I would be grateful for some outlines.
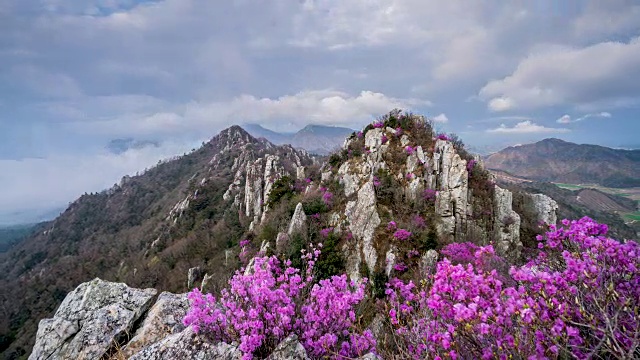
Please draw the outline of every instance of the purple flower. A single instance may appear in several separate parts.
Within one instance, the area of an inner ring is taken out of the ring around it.
[[[410,146],[406,146],[405,148],[405,152],[410,155],[414,153],[415,150],[416,149]]]
[[[417,214],[413,216],[412,221],[413,226],[419,229],[423,229],[426,228],[426,223],[425,219],[421,216]]]
[[[381,121],[377,121],[372,124],[374,128],[380,128],[384,127],[384,123]]]
[[[435,202],[438,192],[432,189],[425,189],[423,193],[423,198],[428,202]]]
[[[330,233],[334,231],[334,228],[332,227],[327,227],[329,228],[324,228],[320,231],[320,235],[324,238],[328,237]]]
[[[393,268],[395,271],[402,272],[406,271],[409,268],[403,263],[398,263],[394,265]]]
[[[450,139],[446,134],[442,133],[441,133],[437,135],[436,139],[440,140],[449,141]]]
[[[325,191],[322,197],[323,201],[326,205],[330,205],[332,203],[333,197],[334,196],[331,192],[327,191]]]
[[[471,172],[474,168],[477,163],[477,161],[473,159],[471,160],[469,160],[466,167],[468,172]]]
[[[387,230],[395,230],[397,227],[397,225],[395,221],[390,221],[387,226]]]
[[[408,240],[412,235],[412,233],[404,229],[399,229],[395,231],[393,235],[395,239],[403,241]]]
[[[381,137],[381,144],[383,144],[383,145],[387,143],[388,139],[386,135],[384,133]]]

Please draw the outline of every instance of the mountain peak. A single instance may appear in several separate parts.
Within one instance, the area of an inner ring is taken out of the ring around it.
[[[546,143],[565,144],[572,144],[564,140],[557,138],[547,138],[537,142],[540,143]]]
[[[230,127],[223,130],[210,141],[210,143],[224,143],[228,146],[233,145],[238,145],[252,143],[258,143],[259,141],[240,126],[234,125]]]
[[[504,171],[513,175],[531,180],[556,182],[576,184],[597,184],[609,187],[631,187],[640,186],[640,152],[618,150],[597,145],[577,144],[554,138],[549,138],[538,142],[521,146],[510,147],[487,157],[485,163],[489,169]]]

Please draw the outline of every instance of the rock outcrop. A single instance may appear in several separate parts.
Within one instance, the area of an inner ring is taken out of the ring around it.
[[[360,275],[360,271],[359,267],[362,258],[371,273],[374,272],[378,257],[378,254],[373,244],[374,232],[381,222],[376,205],[376,197],[373,182],[368,180],[358,191],[356,200],[350,201],[346,204],[345,214],[349,224],[349,229],[356,241],[354,244],[355,248],[350,248],[351,252],[355,251],[360,256],[348,256],[346,262],[347,274],[353,279],[358,279]]]
[[[134,324],[149,307],[156,293],[156,289],[132,289],[121,283],[112,283],[94,279],[93,281],[81,284],[64,299],[53,318],[41,320],[39,326],[35,345],[29,359],[33,360],[46,359],[99,359],[110,351],[112,346],[132,330]]]
[[[517,259],[520,255],[522,244],[520,240],[520,231],[521,217],[512,208],[512,193],[508,190],[495,186],[494,211],[494,223],[495,249],[497,254],[506,258],[513,259]]]
[[[212,343],[210,339],[203,335],[196,334],[192,328],[183,326],[182,321],[190,305],[185,294],[175,294],[167,292],[160,294],[150,310],[146,312],[156,293],[155,289],[139,289],[129,288],[125,284],[108,282],[96,279],[80,285],[66,297],[58,309],[53,319],[46,319],[41,322],[33,352],[28,359],[76,359],[81,360],[100,359],[161,360],[188,359],[209,360],[240,360],[242,356],[237,344]],[[272,360],[309,360],[308,355],[296,336],[292,335],[281,342],[266,359]],[[358,359],[380,359],[373,354],[368,354]],[[134,336],[127,342],[127,335],[132,332]],[[134,324],[140,327],[134,329]]]
[[[130,357],[129,360],[160,360],[183,359],[210,360],[239,360],[242,356],[241,352],[235,346],[224,343],[213,344],[206,340],[204,337],[194,333],[193,329],[189,327],[178,333],[170,335],[155,343],[147,347]]]
[[[127,358],[137,353],[147,346],[160,341],[168,336],[182,332],[185,329],[181,322],[189,308],[189,303],[185,294],[175,294],[167,292],[163,292],[159,296],[155,303],[150,309],[140,327],[135,333],[133,337],[122,350],[122,354]]]
[[[307,228],[307,217],[304,211],[302,203],[297,203],[295,210],[288,227],[287,235],[291,236],[292,235],[305,232]]]
[[[557,223],[557,217],[558,203],[554,200],[548,196],[543,194],[531,194],[527,195],[531,198],[537,217],[537,222],[539,223],[551,225]]]
[[[266,360],[310,360],[303,346],[299,342],[297,336],[291,335],[279,344],[271,355]]]
[[[350,231],[355,241],[344,246],[347,272],[352,279],[360,278],[364,264],[368,273],[383,270],[388,274],[395,263],[397,255],[387,242],[378,242],[374,239],[383,214],[393,217],[392,209],[379,204],[374,183],[379,170],[385,171],[394,178],[400,188],[391,191],[402,191],[407,202],[422,201],[427,189],[433,193],[434,229],[439,243],[444,244],[455,242],[474,241],[482,245],[494,241],[499,252],[510,258],[518,258],[522,245],[520,238],[520,217],[513,209],[511,192],[491,184],[491,177],[481,187],[495,187],[495,191],[483,190],[483,206],[474,205],[474,193],[470,171],[475,166],[482,167],[481,162],[459,154],[454,141],[444,138],[435,139],[420,143],[415,140],[416,135],[408,131],[401,133],[389,127],[368,128],[361,137],[353,136],[345,141],[342,154],[347,154],[365,145],[362,155],[350,156],[331,172],[327,169],[322,175],[322,182],[338,181],[343,187],[347,201],[337,221],[332,220],[331,225],[344,222],[344,228]],[[552,220],[555,209],[551,203],[541,198],[538,206],[541,219]],[[418,129],[424,124],[425,118],[414,117]],[[428,263],[434,262],[434,253],[428,255]],[[476,162],[470,165],[467,158]]]
[[[471,211],[468,200],[469,196],[469,184],[468,180],[467,161],[461,158],[457,153],[451,142],[443,140],[437,140],[434,149],[431,171],[428,178],[429,188],[436,189],[436,213],[440,220],[436,225],[436,230],[440,239],[447,243],[458,241],[464,241],[467,219]]]

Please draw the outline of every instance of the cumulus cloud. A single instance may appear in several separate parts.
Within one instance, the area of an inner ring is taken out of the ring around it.
[[[610,118],[612,117],[611,113],[607,112],[602,112],[598,113],[593,113],[587,114],[575,119],[572,119],[570,115],[566,114],[561,117],[557,120],[558,123],[565,124],[579,122],[585,120],[589,118]]]
[[[417,106],[428,106],[429,101],[417,99],[400,99],[387,96],[381,93],[370,91],[362,91],[356,95],[334,90],[315,90],[301,92],[276,98],[261,98],[251,95],[242,95],[227,101],[215,101],[191,102],[183,106],[178,106],[174,110],[147,114],[134,114],[98,121],[72,123],[74,128],[85,133],[99,133],[117,136],[129,134],[144,135],[172,134],[193,132],[200,133],[210,133],[233,123],[255,122],[264,124],[275,130],[289,130],[302,127],[308,123],[351,126],[366,122],[395,108],[410,109]]]
[[[507,134],[533,134],[556,133],[562,133],[571,131],[565,128],[555,128],[547,127],[540,125],[536,124],[529,120],[520,122],[511,127],[510,127],[502,123],[499,127],[493,129],[489,129],[486,131],[490,133]]]
[[[488,101],[488,107],[494,111],[503,111],[515,108],[530,109],[568,104],[607,103],[613,104],[622,99],[640,99],[640,83],[634,80],[640,75],[640,37],[636,37],[628,42],[605,42],[582,48],[564,47],[552,47],[528,57],[521,61],[513,73],[501,79],[488,82],[479,92],[479,96]]]
[[[499,98],[494,98],[490,100],[488,106],[491,111],[499,112],[508,110],[512,109],[516,106],[515,105],[514,101],[510,98],[506,97],[497,97]]]
[[[432,118],[433,121],[437,123],[447,123],[449,120],[447,116],[443,113],[440,114]]]

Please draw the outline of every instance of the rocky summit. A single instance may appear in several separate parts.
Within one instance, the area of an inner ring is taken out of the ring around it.
[[[277,146],[263,139],[256,139],[237,126],[225,130],[194,152],[162,163],[140,175],[126,178],[105,192],[84,195],[38,233],[2,256],[2,293],[24,301],[23,305],[3,298],[4,313],[1,326],[5,356],[14,357],[30,354],[30,359],[102,358],[163,359],[183,358],[232,359],[240,357],[236,343],[213,344],[181,324],[188,307],[185,292],[195,287],[217,293],[235,271],[245,265],[248,272],[254,256],[267,254],[290,259],[299,267],[300,251],[315,243],[325,243],[316,267],[320,279],[345,272],[353,281],[368,277],[376,289],[384,288],[386,279],[401,275],[406,267],[432,272],[444,245],[469,241],[477,245],[493,245],[498,255],[515,262],[520,261],[526,244],[521,235],[540,232],[539,223],[555,224],[557,204],[544,194],[520,196],[516,207],[512,191],[497,186],[494,177],[484,169],[481,158],[468,153],[458,137],[435,133],[429,121],[422,116],[393,112],[346,138],[341,149],[327,157],[317,157],[287,145]],[[271,359],[308,358],[297,339],[288,338],[272,350]]]

